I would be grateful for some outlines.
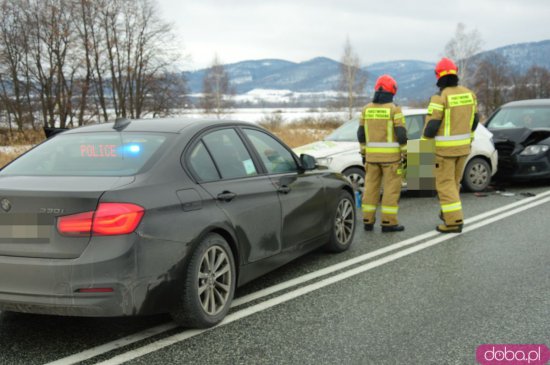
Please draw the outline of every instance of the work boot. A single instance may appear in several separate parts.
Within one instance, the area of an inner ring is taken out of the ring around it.
[[[370,224],[364,223],[363,227],[365,231],[373,231],[374,224]]]
[[[442,225],[438,225],[436,228],[437,231],[443,233],[461,233],[463,225],[462,224],[456,225],[450,225],[440,224]]]
[[[404,231],[405,227],[401,225],[383,225],[382,228],[382,232],[386,232],[384,233],[391,232],[397,232]]]

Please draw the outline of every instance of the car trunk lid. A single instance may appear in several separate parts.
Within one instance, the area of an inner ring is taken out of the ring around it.
[[[58,217],[73,214],[95,210],[102,195],[106,191],[129,184],[134,180],[134,176],[116,177],[22,176],[5,176],[0,179],[0,255],[7,256],[45,258],[64,258],[68,259],[79,257],[90,241],[90,237],[66,237],[59,234],[56,227]]]

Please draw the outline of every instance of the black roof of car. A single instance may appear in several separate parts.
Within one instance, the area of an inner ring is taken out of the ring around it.
[[[502,108],[513,107],[532,107],[549,106],[550,108],[550,99],[527,99],[529,100],[525,100],[513,101],[502,105]]]
[[[255,124],[247,122],[231,120],[209,119],[170,118],[158,118],[154,119],[143,119],[129,120],[129,124],[121,130],[123,131],[134,132],[155,132],[176,133],[180,133],[181,131],[190,127],[203,127],[221,125],[255,125]],[[64,133],[99,132],[116,131],[114,122],[105,123],[89,125],[69,130]]]

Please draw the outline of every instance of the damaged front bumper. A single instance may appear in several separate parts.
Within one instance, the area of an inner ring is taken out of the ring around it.
[[[550,155],[548,152],[536,155],[521,155],[521,149],[509,142],[507,143],[497,143],[496,145],[498,152],[498,169],[494,179],[498,180],[519,181],[524,181],[536,179],[545,179],[550,178]]]

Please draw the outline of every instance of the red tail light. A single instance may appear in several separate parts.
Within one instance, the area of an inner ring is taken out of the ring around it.
[[[60,217],[57,222],[57,227],[59,232],[64,235],[69,236],[73,236],[80,237],[89,236],[91,232],[92,225],[93,219],[93,211],[89,211],[91,212],[87,212],[76,214]]]
[[[132,233],[140,223],[144,213],[144,208],[135,204],[125,203],[100,203],[96,210],[67,216],[59,217],[57,224],[58,231],[63,235],[80,237],[92,235],[100,236],[101,235],[120,235]]]

